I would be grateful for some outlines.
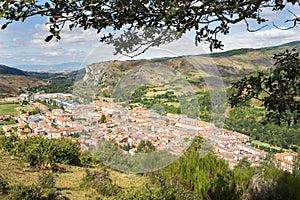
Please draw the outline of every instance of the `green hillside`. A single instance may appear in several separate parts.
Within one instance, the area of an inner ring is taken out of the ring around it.
[[[217,79],[221,78],[226,87],[228,86],[233,82],[250,73],[259,70],[266,70],[274,65],[273,55],[282,51],[287,48],[293,48],[300,49],[300,41],[298,41],[278,46],[256,49],[238,49],[224,52],[205,55],[191,56],[186,56],[171,58],[152,59],[148,60],[124,61],[115,61],[94,63],[86,66],[86,73],[81,83],[75,88],[78,89],[83,85],[88,85],[88,82],[97,82],[97,87],[93,86],[93,91],[95,95],[106,95],[114,90],[115,86],[133,74],[138,77],[130,77],[131,79],[135,79],[135,83],[155,83],[162,84],[168,82],[172,82],[170,76],[175,76],[186,80],[193,86],[195,91],[202,90],[206,85],[205,81]],[[141,69],[145,71],[143,72],[136,71]]]

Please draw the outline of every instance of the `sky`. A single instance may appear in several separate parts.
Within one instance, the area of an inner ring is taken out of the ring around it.
[[[63,63],[74,62],[82,63],[82,66],[91,63],[110,60],[123,59],[130,59],[126,57],[118,55],[113,55],[114,49],[110,46],[99,42],[100,36],[93,30],[83,30],[77,29],[73,31],[63,30],[61,34],[62,39],[59,41],[44,42],[44,39],[49,35],[48,28],[45,24],[47,19],[36,16],[24,22],[15,22],[9,26],[4,30],[0,30],[0,64],[4,64],[9,66],[16,67],[20,65],[51,65]],[[225,46],[224,50],[243,48],[256,48],[280,45],[288,42],[300,40],[300,29],[296,28],[283,31],[273,26],[271,22],[275,22],[277,26],[284,27],[290,26],[283,23],[286,19],[294,18],[292,14],[286,11],[275,14],[269,10],[265,10],[263,15],[271,21],[267,23],[268,26],[261,30],[256,32],[247,32],[245,24],[241,23],[233,26],[229,35],[219,37],[223,42]],[[195,47],[194,37],[194,33],[190,32],[185,35],[179,40],[167,45],[153,48],[135,59],[143,59],[148,58],[170,56],[191,55],[196,54],[209,53],[209,47],[205,44],[201,44]],[[300,17],[300,7],[289,8]],[[1,20],[0,24],[4,24]],[[258,28],[254,26],[253,29]]]

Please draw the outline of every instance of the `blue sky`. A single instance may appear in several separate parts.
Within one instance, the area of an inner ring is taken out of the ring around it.
[[[27,65],[39,65],[43,64],[48,65],[70,62],[78,62],[84,65],[90,63],[115,59],[128,59],[128,58],[113,55],[113,48],[99,42],[99,37],[93,29],[84,31],[77,29],[73,31],[64,30],[61,34],[62,38],[60,41],[52,41],[48,43],[43,41],[48,34],[48,27],[44,25],[47,18],[38,17],[34,17],[24,22],[16,22],[10,25],[4,30],[0,30],[0,64],[5,64],[10,66]],[[276,28],[269,22],[267,27],[262,30],[253,33],[247,32],[244,24],[233,25],[229,35],[219,37],[223,40],[225,46],[225,50],[240,48],[255,48],[279,45],[285,43],[293,41],[300,40],[300,32],[299,28],[283,31]],[[181,39],[168,45],[155,48],[136,58],[136,59],[167,56],[175,56],[192,54],[209,53],[208,47],[202,44],[198,46],[194,46],[194,33],[188,33]],[[271,21],[273,21],[279,26],[284,27],[284,19],[291,19],[293,16],[287,11],[276,14],[267,9],[263,14]],[[300,16],[300,11],[299,7],[291,8],[296,15]]]

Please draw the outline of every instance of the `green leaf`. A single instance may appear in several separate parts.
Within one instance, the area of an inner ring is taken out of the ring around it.
[[[50,35],[46,37],[45,42],[49,42],[53,37],[53,35]]]
[[[1,30],[2,28],[2,30],[7,28],[8,24],[7,22],[6,24],[2,25]]]

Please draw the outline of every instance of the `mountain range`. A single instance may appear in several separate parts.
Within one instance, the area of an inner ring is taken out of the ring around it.
[[[16,68],[26,71],[44,72],[55,72],[70,71],[74,71],[79,69],[83,66],[81,66],[81,63],[77,62],[68,62],[66,63],[55,64],[41,65],[17,65]]]
[[[46,81],[30,76],[30,74],[26,72],[19,69],[14,68],[3,65],[0,65],[0,96],[2,96],[6,94],[15,94],[24,90],[29,87],[32,87],[40,85],[45,85]]]
[[[288,49],[296,49],[300,50],[300,41],[297,41],[274,47],[255,49],[238,49],[220,53],[198,55],[169,58],[164,58],[144,60],[126,61],[115,61],[94,63],[85,67],[86,74],[76,87],[79,93],[82,93],[88,89],[85,87],[94,87],[91,92],[98,94],[110,92],[114,92],[116,85],[125,89],[122,85],[132,86],[136,84],[158,84],[169,85],[174,83],[173,77],[178,77],[186,81],[193,87],[193,91],[197,91],[207,86],[211,87],[223,85],[228,86],[233,82],[257,70],[266,70],[274,65],[273,55]]]
[[[18,75],[25,76],[29,75],[25,72],[19,69],[14,68],[6,66],[7,65],[1,65],[0,63],[0,75]]]
[[[14,93],[27,87],[32,87],[40,84],[45,85],[49,79],[54,77],[71,78],[73,81],[82,79],[80,83],[93,81],[93,85],[96,86],[96,92],[112,91],[114,86],[121,82],[121,78],[128,74],[131,79],[135,78],[136,83],[142,80],[148,82],[158,78],[153,76],[160,74],[160,78],[168,81],[168,76],[172,70],[187,80],[191,85],[197,89],[201,88],[206,85],[204,79],[216,80],[222,78],[223,84],[228,85],[253,71],[264,70],[273,66],[274,62],[273,55],[288,49],[300,49],[300,41],[290,42],[279,46],[255,49],[239,49],[218,53],[207,54],[169,58],[160,58],[145,60],[123,61],[115,61],[94,63],[85,67],[85,74],[82,70],[78,71],[81,65],[80,63],[65,63],[57,65],[29,65],[17,66],[27,71],[25,71],[0,64],[0,93]],[[133,77],[132,72],[137,69],[140,69],[144,66],[150,66],[150,68],[140,73],[149,74],[142,77]],[[63,73],[44,73],[45,69],[49,71],[68,71]],[[160,66],[169,66],[167,68]],[[28,71],[35,71],[34,73]]]

